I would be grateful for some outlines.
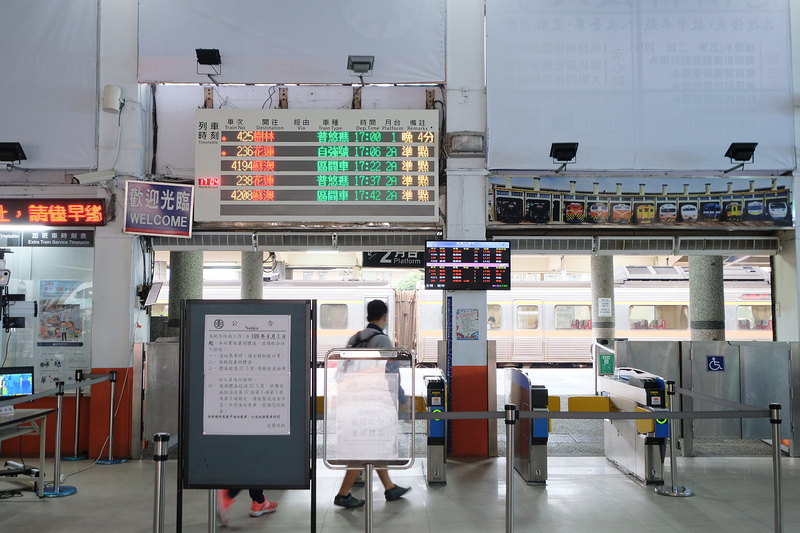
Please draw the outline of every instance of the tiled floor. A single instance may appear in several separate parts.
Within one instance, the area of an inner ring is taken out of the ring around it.
[[[603,457],[550,457],[547,486],[529,486],[516,474],[514,482],[514,531],[551,533],[566,532],[696,532],[711,533],[762,532],[774,530],[772,460],[767,457],[678,458],[679,482],[697,492],[692,498],[675,498],[660,496],[619,471]],[[52,532],[153,532],[155,462],[132,461],[115,465],[99,465],[68,478],[64,484],[77,487],[76,495],[38,500],[32,492],[0,501],[0,529],[3,533]],[[448,483],[443,486],[426,486],[422,463],[417,463],[409,470],[393,472],[396,483],[413,487],[403,500],[386,503],[376,475],[374,486],[374,532],[489,533],[505,531],[505,462],[504,458],[449,460],[447,466]],[[280,503],[277,512],[257,518],[248,517],[249,497],[243,491],[232,508],[230,525],[218,531],[268,531],[295,532],[311,531],[309,490],[267,491],[267,497]],[[343,473],[327,469],[318,463],[316,532],[365,531],[365,509],[345,510],[331,504]],[[783,458],[784,532],[800,531],[800,459]],[[208,491],[188,490],[184,491],[183,532],[208,531]],[[176,531],[176,461],[167,462],[166,531]],[[61,469],[64,474],[86,468],[89,464],[64,462]],[[353,493],[363,497],[363,488],[356,488]],[[0,482],[0,488],[9,488],[7,482]]]

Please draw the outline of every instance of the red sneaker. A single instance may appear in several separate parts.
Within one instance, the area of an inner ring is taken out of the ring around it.
[[[252,501],[250,510],[248,515],[255,517],[261,516],[262,514],[274,512],[277,509],[278,505],[276,502],[272,502],[265,500],[262,504],[255,501]]]
[[[228,511],[234,500],[234,499],[229,496],[228,490],[219,490],[217,493],[216,506],[217,504],[217,515],[222,525],[228,525]]]

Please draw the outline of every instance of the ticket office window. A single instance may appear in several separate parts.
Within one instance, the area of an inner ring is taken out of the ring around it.
[[[348,319],[348,309],[347,304],[321,304],[319,313],[320,317],[320,329],[347,329]]]
[[[688,328],[688,306],[684,305],[631,305],[629,308],[629,323],[630,329],[654,329],[677,330],[684,330]]]
[[[487,305],[487,329],[492,330],[497,330],[502,328],[502,310],[500,305],[495,304]]]
[[[516,325],[516,329],[525,329],[534,330],[539,329],[539,305],[516,305],[516,314],[517,318]]]
[[[555,305],[555,329],[592,329],[591,318],[591,306],[587,305]]]
[[[2,332],[2,361],[5,366],[34,366],[35,390],[44,390],[54,387],[57,381],[73,383],[75,370],[90,371],[92,366],[91,340],[92,326],[94,248],[90,246],[21,246],[8,248],[13,252],[5,254],[6,268],[11,272],[7,293],[17,300],[37,303],[37,316],[24,316],[24,327],[21,319],[14,320],[17,326]],[[15,316],[12,305],[10,316]]]
[[[770,305],[739,305],[736,310],[737,322],[737,330],[745,330],[772,329],[772,314]]]

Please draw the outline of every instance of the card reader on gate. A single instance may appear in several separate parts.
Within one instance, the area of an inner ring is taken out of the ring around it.
[[[665,387],[664,380],[660,377],[640,370],[628,367],[620,367],[615,369],[614,375],[618,380],[628,382],[629,385],[644,389],[646,394],[646,403],[648,407],[666,408]]]

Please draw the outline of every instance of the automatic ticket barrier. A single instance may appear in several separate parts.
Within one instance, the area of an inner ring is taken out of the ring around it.
[[[550,420],[546,418],[521,418],[517,423],[517,429],[514,433],[514,466],[527,483],[546,483],[547,477],[547,446]],[[506,396],[508,403],[512,403],[518,406],[520,411],[548,411],[548,389],[542,385],[536,385],[532,383],[526,371],[518,369],[506,369]]]
[[[664,484],[663,469],[665,444],[669,434],[668,419],[624,419],[604,420],[604,445],[607,458],[646,484]],[[628,412],[642,412],[667,411],[665,386],[662,378],[634,368],[617,368],[613,376],[601,376],[598,382],[599,393],[608,396],[611,411]]]
[[[426,476],[428,484],[446,484],[446,424],[444,419],[430,419],[427,423],[427,465]],[[443,376],[439,375],[428,375],[422,376],[426,386],[426,405],[430,413],[444,412],[446,403],[446,383]]]

